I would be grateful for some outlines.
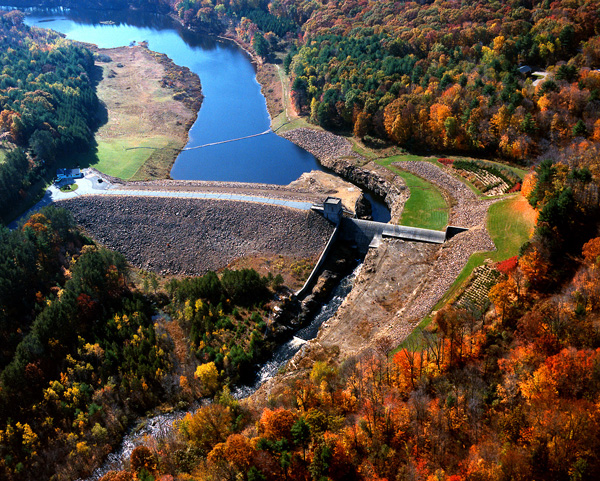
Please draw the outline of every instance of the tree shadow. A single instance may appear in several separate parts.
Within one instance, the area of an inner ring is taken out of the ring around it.
[[[97,110],[95,114],[95,133],[102,126],[108,123],[108,111],[105,103],[98,98],[98,103]],[[105,76],[103,75],[104,69],[98,65],[94,65],[92,70],[92,74],[90,78],[96,91],[98,86]]]

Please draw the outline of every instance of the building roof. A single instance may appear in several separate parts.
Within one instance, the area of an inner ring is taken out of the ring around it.
[[[531,72],[532,71],[531,67],[527,66],[528,65],[523,65],[518,68],[518,71],[523,74],[527,74]]]
[[[324,204],[335,205],[341,205],[341,201],[342,202],[340,198],[328,196],[324,202]]]
[[[81,173],[79,168],[70,169],[60,168],[62,169],[57,169],[57,175],[69,176],[80,175],[80,173]]]

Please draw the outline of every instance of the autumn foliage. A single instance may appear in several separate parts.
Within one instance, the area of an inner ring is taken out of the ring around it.
[[[597,227],[595,206],[577,193],[597,178],[563,164],[546,163],[537,167],[528,189],[529,199],[541,211],[533,238],[523,247],[520,255],[497,264],[499,278],[488,294],[493,307],[485,314],[448,305],[436,312],[431,325],[396,349],[383,339],[374,351],[339,360],[333,352],[308,351],[315,358],[311,368],[288,379],[271,389],[268,403],[233,404],[218,396],[215,404],[203,407],[182,421],[177,439],[164,443],[159,455],[158,472],[175,476],[190,472],[198,479],[379,480],[402,479],[446,480],[567,479],[595,480],[600,476],[600,411],[600,269],[600,237],[571,236],[572,225],[585,221]],[[183,463],[179,453],[191,446],[201,447],[191,462]],[[234,412],[245,413],[239,423]]]

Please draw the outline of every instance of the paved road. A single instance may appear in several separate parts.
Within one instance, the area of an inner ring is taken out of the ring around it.
[[[262,203],[267,204],[278,205],[303,210],[311,210],[312,202],[305,202],[254,196],[238,194],[217,192],[156,191],[148,190],[133,190],[109,189],[95,192],[95,194],[108,195],[144,196],[157,197],[190,198],[206,199],[227,200]]]
[[[59,187],[53,185],[48,188],[42,200],[21,217],[8,226],[12,229],[16,228],[21,219],[28,216],[33,212],[52,203],[85,195],[145,196],[152,197],[212,199],[262,203],[287,207],[302,210],[310,210],[312,203],[302,201],[233,193],[222,192],[217,189],[213,192],[204,190],[200,191],[170,190],[150,190],[127,188],[122,188],[119,184],[114,185],[90,169],[83,169],[84,178],[75,180],[77,190],[70,192],[62,192]]]

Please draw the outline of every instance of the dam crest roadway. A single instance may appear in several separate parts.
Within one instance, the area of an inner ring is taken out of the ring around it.
[[[82,170],[85,177],[53,185],[47,191],[45,197],[31,210],[36,210],[51,203],[86,195],[205,199],[261,203],[307,211],[312,210],[320,213],[340,228],[342,240],[354,242],[361,251],[365,252],[367,248],[377,248],[384,237],[413,241],[440,244],[464,229],[449,227],[445,232],[352,218],[351,213],[342,208],[341,200],[333,197],[323,198],[322,194],[304,192],[278,185],[233,182],[195,181],[174,181],[124,182],[117,179],[109,179],[92,168]],[[68,183],[77,184],[77,190],[69,192],[61,192],[60,187]],[[338,235],[338,227],[333,234]]]
[[[83,196],[121,196],[219,200],[260,203],[306,211],[312,210],[320,213],[337,226],[332,236],[353,243],[364,253],[370,248],[379,247],[382,238],[395,238],[404,240],[438,244],[442,244],[453,235],[467,229],[448,227],[445,232],[353,218],[352,213],[344,209],[340,199],[333,197],[323,199],[323,195],[309,192],[304,192],[284,186],[235,182],[195,181],[172,181],[125,182],[118,179],[111,179],[92,168],[82,170],[83,177],[54,184],[47,190],[43,199],[30,210],[33,211],[52,203]],[[63,193],[59,188],[67,184],[77,184],[77,190]],[[314,268],[316,273],[321,262]],[[16,221],[11,227],[16,227]]]

